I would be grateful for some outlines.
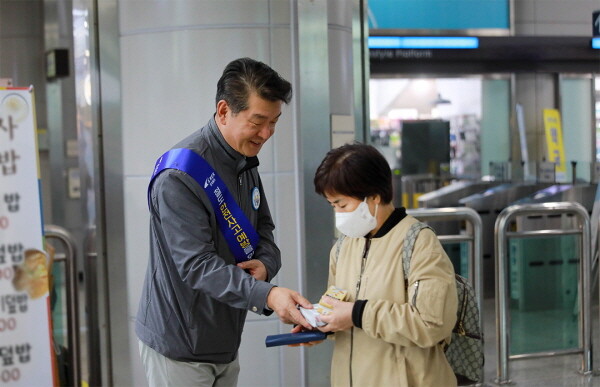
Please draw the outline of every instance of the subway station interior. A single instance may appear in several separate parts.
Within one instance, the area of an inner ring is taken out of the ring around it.
[[[235,58],[250,57],[267,63],[293,84],[293,100],[284,107],[274,137],[261,149],[259,169],[275,225],[275,239],[282,253],[282,268],[272,282],[298,291],[314,303],[326,289],[329,253],[337,237],[331,206],[314,192],[313,177],[319,162],[330,149],[354,141],[372,144],[387,158],[393,173],[394,205],[434,227],[457,273],[467,277],[476,290],[484,333],[485,365],[482,385],[555,386],[600,386],[599,229],[600,203],[600,0],[0,0],[0,87],[33,87],[44,235],[57,252],[52,270],[57,298],[51,314],[58,379],[40,385],[81,386],[147,386],[134,328],[149,252],[147,189],[156,158],[178,141],[204,125],[214,113],[215,86],[224,66]],[[329,386],[332,345],[329,340],[312,347],[265,347],[265,336],[291,330],[276,317],[248,313],[239,354],[239,386]],[[8,150],[5,132],[0,130],[0,154]],[[548,126],[550,117],[558,117],[559,136]],[[19,187],[5,187],[0,175],[0,193]],[[6,379],[0,385],[25,385]]]

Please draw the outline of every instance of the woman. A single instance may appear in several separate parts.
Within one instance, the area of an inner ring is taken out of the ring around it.
[[[318,328],[325,332],[334,332],[335,343],[331,372],[332,386],[408,386],[455,386],[457,382],[453,372],[445,357],[444,350],[456,321],[457,298],[453,267],[435,234],[429,229],[424,229],[418,234],[410,263],[407,292],[404,277],[402,259],[403,242],[410,226],[417,221],[402,208],[394,208],[392,201],[393,192],[390,168],[385,158],[372,146],[361,144],[350,144],[331,150],[318,167],[314,180],[316,193],[324,196],[334,209],[336,217],[336,227],[345,237],[331,250],[328,285],[347,290],[348,294],[345,302],[326,297],[321,301],[333,306],[332,312],[319,318],[328,325]]]

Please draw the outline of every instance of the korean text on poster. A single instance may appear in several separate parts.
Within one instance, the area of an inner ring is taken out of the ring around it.
[[[0,386],[55,386],[55,378],[51,340],[51,333],[48,280],[49,274],[48,256],[44,250],[42,216],[39,183],[39,170],[33,89],[29,88],[0,88]]]

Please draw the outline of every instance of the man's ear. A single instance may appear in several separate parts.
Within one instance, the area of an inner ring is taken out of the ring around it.
[[[226,101],[224,100],[219,100],[216,107],[216,120],[221,124],[226,124],[227,118],[227,114],[230,110],[228,105]]]

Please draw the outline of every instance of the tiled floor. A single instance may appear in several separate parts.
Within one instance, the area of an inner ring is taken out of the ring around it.
[[[512,360],[508,361],[509,379],[514,385],[532,387],[540,386],[549,387],[561,386],[570,387],[583,386],[590,387],[595,386],[600,387],[600,371],[597,376],[591,375],[582,375],[577,371],[581,368],[582,358],[580,354],[549,357]],[[484,304],[484,324],[485,346],[485,386],[496,386],[495,380],[497,373],[497,366],[495,320],[495,310],[494,299],[485,299]],[[600,360],[597,355],[600,341],[598,297],[594,296],[592,301],[593,339],[593,358]],[[596,361],[593,365],[594,369],[600,369],[600,362]]]

